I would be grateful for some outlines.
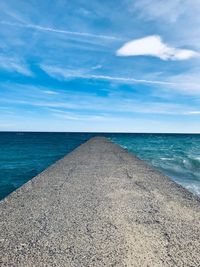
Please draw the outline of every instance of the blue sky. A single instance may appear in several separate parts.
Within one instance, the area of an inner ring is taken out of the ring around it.
[[[0,130],[39,131],[103,131],[126,132],[200,132],[200,0],[194,0],[102,0],[85,1],[79,0],[28,0],[1,0],[0,7]]]

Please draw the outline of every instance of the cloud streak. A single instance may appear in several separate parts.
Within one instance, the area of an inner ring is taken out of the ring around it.
[[[116,55],[119,56],[151,56],[159,58],[163,60],[184,60],[199,56],[200,55],[196,52],[192,50],[186,49],[181,49],[172,47],[162,41],[161,37],[157,35],[151,35],[153,36],[148,36],[143,38],[134,40],[126,43],[119,49],[117,50]]]
[[[52,113],[51,114],[56,117],[59,118],[67,120],[84,121],[97,121],[108,120],[108,117],[104,115],[86,115],[80,114],[76,112],[77,113],[72,112],[68,112],[60,110],[55,110],[51,109]]]
[[[173,23],[177,21],[181,15],[185,13],[186,9],[187,6],[188,8],[188,1],[191,6],[191,0],[187,0],[183,1],[186,2],[183,4],[181,0],[170,0],[166,1],[160,0],[136,0],[134,1],[128,0],[130,7],[135,9],[140,15],[143,19],[149,20],[158,19],[163,20],[167,20],[167,22],[169,22]]]
[[[0,69],[6,70],[6,71],[10,72],[14,72],[27,76],[33,76],[33,74],[27,65],[21,60],[16,58],[12,58],[3,56],[0,56]]]
[[[182,75],[168,76],[166,80],[137,79],[132,77],[121,77],[105,75],[99,75],[90,73],[90,70],[86,71],[87,70],[73,70],[49,65],[41,64],[40,67],[43,71],[51,77],[58,80],[63,81],[73,79],[81,79],[90,80],[105,81],[122,84],[145,84],[151,86],[151,85],[160,90],[161,89],[168,92],[176,92],[180,93],[184,95],[200,95],[200,86],[199,84],[200,80],[198,74],[189,74],[188,76],[183,74]]]
[[[45,110],[64,115],[71,115],[68,113],[81,114],[83,117],[88,115],[99,116],[110,114],[130,117],[137,113],[138,114],[143,114],[178,115],[186,116],[185,115],[197,116],[199,111],[198,106],[188,104],[174,101],[166,102],[160,99],[155,100],[149,99],[144,100],[135,98],[133,93],[131,98],[129,95],[122,99],[120,93],[116,91],[106,96],[98,96],[90,92],[73,94],[70,92],[60,90],[57,96],[48,97],[48,95],[40,97],[38,91],[45,92],[36,86],[26,86],[18,84],[13,85],[9,84],[4,87],[9,93],[10,97],[5,98],[1,93],[0,98],[1,107],[6,107],[5,111],[11,111],[7,108],[11,106],[19,107],[25,107],[27,106],[32,107],[32,110],[40,110],[41,115],[41,110]],[[21,90],[21,96],[14,98],[11,96],[20,88]],[[49,90],[53,91],[56,89],[51,89]]]
[[[47,73],[50,76],[54,78],[63,80],[64,79],[74,79],[78,78],[83,79],[91,79],[98,80],[111,81],[116,82],[133,84],[137,83],[148,84],[167,85],[174,85],[176,84],[172,82],[160,81],[152,80],[138,79],[126,77],[118,77],[106,75],[100,75],[83,73],[80,71],[73,71],[57,67],[45,65],[40,65],[41,69]]]
[[[50,27],[46,27],[39,25],[32,24],[28,24],[14,23],[6,21],[0,21],[1,24],[17,27],[31,29],[39,31],[44,31],[46,32],[59,34],[70,35],[86,37],[91,38],[95,38],[109,40],[120,40],[120,38],[113,36],[107,35],[95,34],[84,32],[80,32],[64,30],[54,28]]]

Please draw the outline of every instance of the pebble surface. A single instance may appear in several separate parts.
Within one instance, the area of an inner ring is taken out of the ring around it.
[[[96,137],[91,139],[60,160],[0,202],[0,266],[29,267],[51,267],[55,266],[66,267],[114,266],[119,267],[127,266],[134,267],[181,266],[200,267],[200,200],[189,192],[165,176],[119,146],[102,137]]]

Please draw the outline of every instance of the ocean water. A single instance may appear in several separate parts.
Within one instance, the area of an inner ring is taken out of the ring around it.
[[[135,154],[141,159],[152,165],[168,176],[173,180],[180,184],[187,189],[195,194],[200,196],[200,135],[194,134],[137,134],[139,135],[129,134],[131,135],[113,136],[111,140],[128,149],[130,152]]]
[[[113,141],[128,149],[128,150],[155,167],[189,190],[200,196],[200,135],[187,135],[165,134],[113,134],[79,133],[31,133],[9,132],[0,132],[0,199],[2,199],[53,163],[93,136],[101,135],[109,138]]]

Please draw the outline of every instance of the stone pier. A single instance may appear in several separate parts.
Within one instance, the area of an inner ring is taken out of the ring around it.
[[[95,137],[82,145],[34,178],[0,202],[0,266],[25,267],[93,267],[110,266],[147,267],[183,266],[200,267],[200,200],[192,194],[165,176],[119,146],[102,137]]]

